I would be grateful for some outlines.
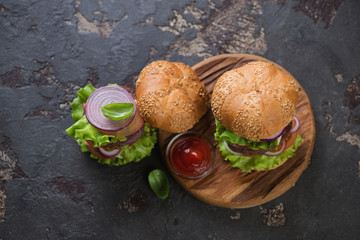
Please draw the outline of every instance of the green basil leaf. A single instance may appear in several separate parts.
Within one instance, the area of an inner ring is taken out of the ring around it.
[[[169,185],[167,177],[164,172],[158,169],[155,169],[150,172],[148,176],[148,181],[152,190],[158,197],[162,199],[166,199],[168,197],[169,191]]]
[[[118,120],[126,118],[130,116],[134,111],[134,104],[132,103],[113,103],[105,105],[101,109],[102,113],[108,118],[112,119],[113,120]]]

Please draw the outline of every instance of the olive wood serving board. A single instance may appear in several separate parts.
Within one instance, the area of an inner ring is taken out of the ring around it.
[[[211,139],[216,153],[214,166],[211,172],[207,175],[199,179],[185,179],[174,174],[172,175],[182,187],[195,197],[207,203],[222,207],[233,208],[247,208],[262,204],[271,200],[281,195],[294,186],[301,174],[307,168],[313,148],[315,137],[315,123],[310,101],[302,86],[300,89],[296,115],[300,122],[300,127],[299,132],[304,140],[296,152],[294,157],[286,161],[278,167],[272,170],[247,173],[241,172],[241,170],[236,168],[232,168],[229,162],[225,161],[216,145],[218,143],[214,140],[215,124],[214,117],[210,109],[191,130],[199,132]],[[212,93],[213,88],[219,76],[231,69],[237,68],[248,62],[259,60],[269,62],[269,60],[258,56],[245,54],[225,54],[209,58],[199,63],[192,67],[198,75],[200,79],[205,85],[208,91]],[[159,143],[164,161],[166,148],[174,134],[161,130],[159,132]],[[274,63],[276,66],[281,67]]]

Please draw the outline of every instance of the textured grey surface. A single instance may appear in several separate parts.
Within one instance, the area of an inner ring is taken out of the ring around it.
[[[85,0],[50,1],[0,0],[0,239],[261,239],[358,239],[360,235],[360,54],[360,2],[355,0],[304,1],[266,0],[239,1],[231,0],[131,1]],[[205,204],[186,193],[170,176],[162,161],[157,147],[151,156],[138,163],[119,167],[110,167],[97,164],[85,153],[81,153],[75,141],[63,131],[72,124],[70,104],[78,88],[90,82],[98,87],[112,82],[133,87],[138,74],[145,65],[160,58],[192,65],[204,59],[222,53],[250,53],[263,56],[281,65],[296,77],[308,94],[312,104],[316,122],[316,142],[310,165],[293,188],[278,198],[264,205],[247,209],[225,209]],[[170,196],[165,201],[155,197],[147,183],[147,173],[154,168],[163,169],[170,178]]]

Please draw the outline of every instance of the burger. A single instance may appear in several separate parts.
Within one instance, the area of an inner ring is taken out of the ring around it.
[[[150,154],[157,140],[156,128],[152,126],[142,118],[136,103],[134,90],[113,84],[95,89],[90,83],[76,92],[78,96],[73,100],[71,105],[74,124],[65,131],[75,139],[80,147],[82,152],[90,152],[90,156],[96,159],[99,163],[111,165],[123,165],[132,162],[137,162]]]
[[[295,115],[299,96],[299,86],[296,80],[287,72],[270,62],[255,61],[246,64],[238,68],[225,72],[218,80],[215,84],[211,100],[211,106],[215,119],[216,126],[215,139],[223,157],[231,163],[232,167],[239,168],[244,172],[258,171],[274,169],[282,164],[288,159],[294,156],[295,152],[303,140],[299,133],[300,122]]]

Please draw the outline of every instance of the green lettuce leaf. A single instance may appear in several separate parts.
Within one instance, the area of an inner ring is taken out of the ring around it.
[[[86,103],[87,100],[90,95],[95,89],[92,85],[93,84],[89,84],[77,91],[78,97],[76,97],[73,101],[71,105],[72,113],[72,115],[74,122],[78,121],[83,115],[84,113],[83,108],[83,104]]]
[[[85,144],[86,140],[90,140],[94,143],[94,147],[97,147],[104,146],[110,143],[114,143],[118,141],[124,141],[128,138],[124,137],[116,137],[112,135],[108,135],[101,132],[99,130],[89,123],[85,115],[84,115],[76,122],[70,127],[69,128],[65,130],[70,136],[74,137],[80,146],[82,151],[83,151],[84,148],[88,149],[87,148]]]
[[[224,145],[223,141],[220,141],[217,146],[218,146],[225,160],[230,161],[232,167],[239,168],[244,172],[250,172],[253,170],[259,171],[262,170],[268,170],[280,164],[284,161],[294,156],[295,152],[302,142],[304,141],[299,133],[293,145],[287,149],[282,153],[280,155],[276,156],[257,155],[250,157],[246,157],[232,154],[228,151]]]
[[[268,141],[264,142],[259,140],[251,140],[243,138],[237,135],[223,126],[221,124],[218,120],[215,120],[216,124],[215,140],[220,141],[218,142],[227,141],[225,142],[241,145],[245,145],[251,149],[253,150],[257,150],[262,149],[269,150],[273,147],[276,148],[280,142],[276,139],[272,141]]]

